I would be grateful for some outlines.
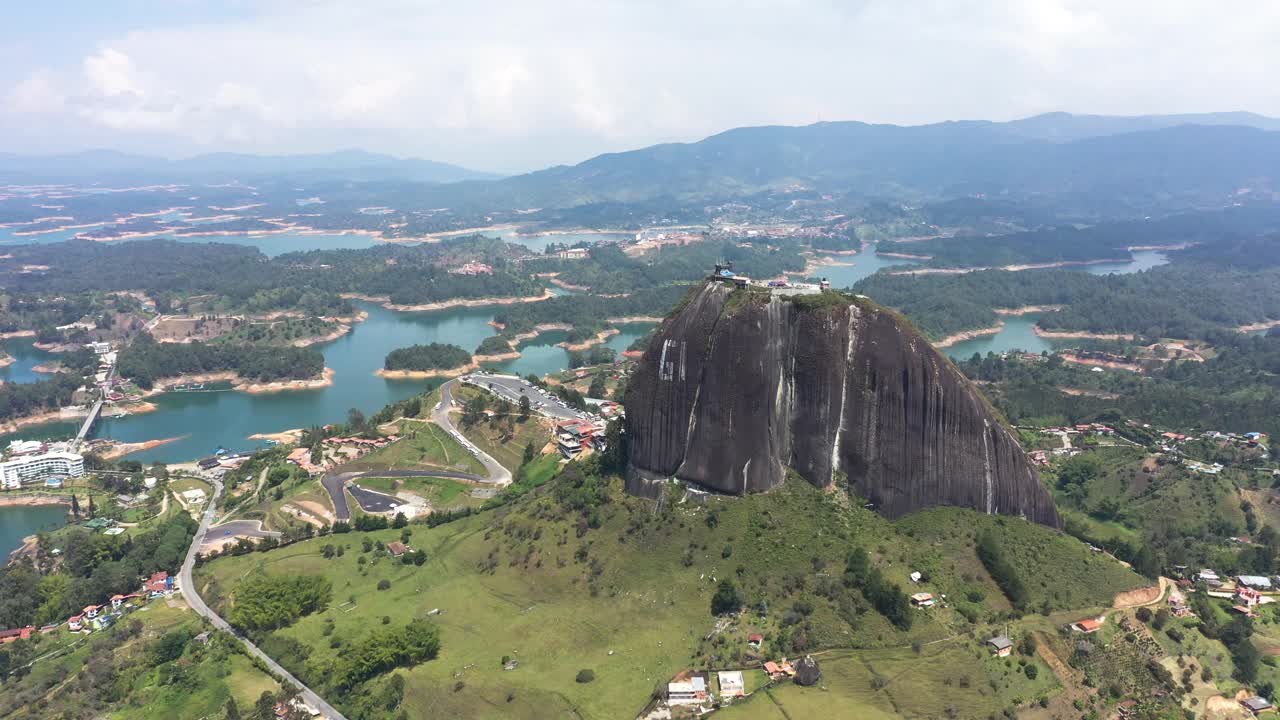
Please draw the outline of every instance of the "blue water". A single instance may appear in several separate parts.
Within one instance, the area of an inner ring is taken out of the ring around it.
[[[956,359],[968,359],[975,353],[984,356],[989,352],[1000,353],[1017,350],[1039,354],[1043,351],[1054,351],[1053,343],[1035,334],[1033,330],[1038,316],[1030,315],[1002,318],[1005,322],[1004,326],[998,334],[967,340],[943,349],[945,353]]]
[[[362,249],[378,245],[381,241],[371,235],[348,233],[310,233],[292,232],[283,234],[251,236],[247,235],[231,235],[180,237],[169,235],[158,235],[154,237],[172,239],[186,243],[213,243],[246,245],[257,248],[270,257],[289,252],[311,250]],[[84,228],[31,236],[18,236],[13,233],[22,228],[0,228],[0,245],[39,244],[49,244],[73,239],[77,233],[88,232],[92,228]],[[131,240],[113,240],[108,242],[127,242]]]
[[[66,507],[61,505],[38,505],[36,506],[14,506],[0,507],[0,565],[5,562],[11,552],[22,546],[23,538],[40,532],[54,530],[66,523]]]
[[[350,408],[356,408],[369,415],[386,405],[439,384],[441,380],[388,380],[375,375],[390,350],[417,343],[452,343],[472,352],[484,338],[496,333],[490,324],[494,308],[463,308],[425,313],[398,313],[370,303],[356,303],[370,315],[345,336],[319,347],[325,356],[325,365],[335,371],[334,384],[326,388],[259,394],[230,391],[164,393],[151,399],[158,407],[157,411],[120,418],[104,418],[95,429],[95,436],[131,442],[177,437],[177,441],[129,457],[145,462],[180,462],[207,456],[220,446],[238,451],[262,444],[248,439],[249,435],[344,421]],[[554,345],[567,337],[564,333],[546,333],[521,345],[522,358],[491,365],[492,369],[510,373],[543,375],[568,368],[568,351]],[[75,434],[74,422],[34,426],[0,439],[0,443],[15,438],[56,438]],[[610,338],[611,345],[623,349],[647,330],[645,325],[628,325],[621,334]]]
[[[28,337],[8,338],[0,343],[5,353],[15,358],[15,363],[0,369],[0,380],[6,383],[29,383],[52,377],[51,375],[33,372],[32,368],[39,364],[58,360],[58,355],[34,348],[34,338]]]
[[[617,240],[633,238],[635,234],[625,233],[572,233],[537,235],[520,235],[514,228],[497,232],[486,232],[485,235],[499,238],[506,242],[523,246],[536,253],[542,253],[549,244],[574,245],[581,243],[593,244],[605,240]]]
[[[1097,275],[1114,274],[1128,274],[1150,269],[1168,263],[1169,259],[1165,253],[1158,251],[1133,251],[1132,260],[1118,263],[1107,263],[1079,266],[1068,266],[1083,269],[1088,273]]]
[[[833,288],[840,289],[849,288],[860,280],[873,274],[881,269],[913,264],[912,260],[884,257],[876,254],[873,246],[865,246],[864,250],[853,256],[818,253],[819,257],[828,257],[841,264],[821,266],[813,272],[814,276],[827,278]]]

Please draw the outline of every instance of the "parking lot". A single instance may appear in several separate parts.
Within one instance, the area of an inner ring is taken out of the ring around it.
[[[567,406],[556,396],[516,376],[477,373],[461,377],[462,382],[487,389],[502,398],[518,405],[521,397],[528,397],[535,412],[556,420],[589,419],[590,415]]]

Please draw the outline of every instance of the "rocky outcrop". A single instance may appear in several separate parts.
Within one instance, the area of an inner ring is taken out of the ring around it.
[[[652,495],[662,480],[674,477],[731,494],[768,490],[782,482],[789,467],[818,487],[846,486],[891,518],[934,505],[952,505],[1017,516],[1056,527],[1061,524],[1048,493],[1014,437],[964,376],[901,318],[867,301],[831,292],[791,298],[709,282],[699,288],[662,324],[629,382],[625,401],[629,450],[628,489],[636,494]]]

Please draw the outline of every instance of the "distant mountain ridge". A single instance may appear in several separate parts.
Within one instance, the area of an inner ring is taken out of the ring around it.
[[[639,202],[662,198],[699,201],[796,187],[910,201],[977,195],[1072,197],[1078,205],[1129,203],[1139,208],[1158,201],[1181,207],[1221,203],[1223,198],[1244,187],[1264,190],[1280,187],[1280,120],[1247,113],[1127,117],[1084,116],[1056,113],[1009,122],[953,121],[912,127],[847,121],[795,126],[738,127],[691,143],[667,143],[625,152],[603,154],[571,166],[558,166],[489,183],[465,183],[432,190],[432,200],[443,206],[502,207],[564,207],[597,202]]]
[[[0,155],[0,182],[110,181],[119,178],[177,182],[271,177],[287,181],[400,181],[434,183],[413,192],[416,199],[430,206],[486,211],[522,208],[562,208],[597,202],[702,201],[796,187],[910,202],[976,195],[1069,198],[1077,207],[1144,208],[1162,204],[1175,208],[1220,204],[1243,187],[1264,192],[1280,189],[1280,120],[1245,112],[1128,117],[1051,113],[1008,122],[956,121],[910,126],[845,121],[796,126],[737,127],[692,143],[670,143],[599,155],[572,166],[563,165],[505,178],[427,160],[403,159],[356,150],[314,155],[274,156],[217,153],[174,161],[103,151],[44,157]]]
[[[98,149],[74,153],[38,156],[0,153],[0,182],[33,182],[104,181],[118,179],[161,182],[249,180],[256,177],[295,178],[301,181],[325,181],[330,180],[375,181],[399,180],[416,182],[447,183],[468,180],[493,180],[501,176],[441,162],[412,158],[405,158],[353,149],[324,153],[285,155],[264,155],[223,152],[204,154],[176,160]]]

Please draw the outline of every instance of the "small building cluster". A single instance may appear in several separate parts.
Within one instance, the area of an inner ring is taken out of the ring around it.
[[[603,420],[597,421],[592,421],[584,419],[574,419],[556,423],[555,433],[557,448],[565,458],[573,458],[581,454],[584,449],[603,450],[605,446],[605,435],[606,425]]]
[[[449,274],[475,276],[480,275],[492,275],[494,271],[490,265],[484,263],[474,262],[469,262],[461,266],[448,270]]]
[[[78,614],[69,618],[66,623],[70,632],[90,632],[108,627],[123,614],[137,606],[139,602],[168,597],[173,593],[173,578],[166,572],[156,572],[145,582],[140,592],[126,595],[117,594],[111,597],[107,605],[88,605]]]

